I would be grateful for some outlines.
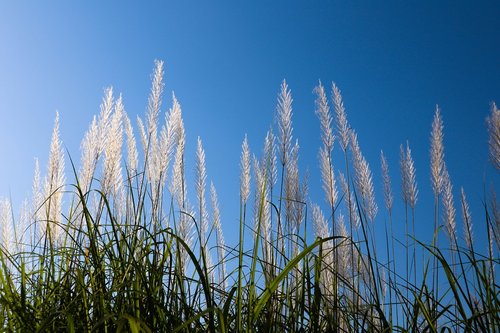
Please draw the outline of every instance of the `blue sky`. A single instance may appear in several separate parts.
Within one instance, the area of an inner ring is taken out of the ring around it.
[[[266,131],[273,123],[279,84],[286,77],[294,99],[294,135],[301,144],[300,163],[302,170],[310,169],[311,200],[324,204],[317,161],[320,142],[319,123],[314,114],[314,96],[312,91],[319,79],[329,88],[332,80],[341,88],[350,123],[357,130],[361,147],[372,168],[380,209],[379,218],[383,221],[379,152],[384,149],[392,173],[397,209],[402,209],[399,186],[399,145],[409,140],[415,162],[420,193],[417,208],[418,225],[417,236],[427,237],[432,231],[432,199],[429,166],[429,136],[435,105],[440,104],[445,125],[445,153],[457,200],[462,184],[470,200],[474,221],[482,227],[483,186],[498,188],[500,175],[488,164],[486,120],[492,100],[500,103],[500,31],[498,27],[500,4],[492,1],[465,2],[407,1],[352,2],[330,1],[240,1],[190,1],[150,2],[92,2],[78,3],[26,1],[22,3],[0,3],[0,172],[0,195],[11,196],[16,205],[30,193],[35,157],[39,158],[43,172],[46,164],[55,111],[60,113],[62,139],[73,159],[80,159],[79,143],[94,114],[98,113],[104,87],[110,86],[123,95],[126,110],[130,116],[144,115],[154,59],[164,59],[166,84],[164,110],[170,105],[170,91],[174,90],[182,106],[187,134],[187,153],[194,158],[197,135],[202,137],[206,151],[208,176],[218,187],[226,239],[235,240],[232,230],[238,219],[239,161],[241,142],[247,132],[252,151],[260,153]],[[194,173],[193,163],[187,170]]]

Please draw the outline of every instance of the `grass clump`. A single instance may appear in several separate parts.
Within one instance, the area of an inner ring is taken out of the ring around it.
[[[106,89],[99,115],[94,118],[82,142],[81,163],[71,161],[71,182],[66,180],[64,158],[57,115],[51,143],[47,173],[43,179],[36,163],[32,198],[18,221],[14,221],[10,201],[1,199],[0,204],[1,239],[0,262],[0,322],[4,331],[135,332],[317,332],[500,331],[499,286],[494,268],[498,261],[500,213],[493,194],[490,203],[484,203],[484,223],[475,225],[486,229],[489,242],[487,254],[475,249],[471,216],[463,187],[460,198],[465,243],[461,244],[457,235],[453,188],[444,160],[442,121],[437,108],[431,134],[431,167],[435,214],[434,238],[430,245],[415,239],[415,209],[418,193],[415,170],[409,144],[401,148],[401,174],[406,226],[404,238],[399,241],[393,231],[393,195],[388,163],[382,152],[381,159],[385,208],[388,213],[385,225],[385,243],[375,237],[375,222],[379,213],[370,166],[362,153],[355,131],[349,126],[340,91],[336,85],[332,85],[333,115],[323,84],[317,86],[316,113],[320,121],[322,144],[319,154],[319,164],[327,206],[325,210],[308,199],[308,179],[299,174],[299,144],[293,138],[291,92],[284,80],[278,99],[276,136],[271,129],[266,135],[262,157],[251,156],[247,138],[243,139],[241,161],[239,243],[233,247],[224,243],[217,192],[214,183],[210,184],[210,206],[207,199],[207,174],[202,140],[198,138],[196,155],[195,200],[190,202],[185,172],[185,135],[181,107],[174,94],[164,121],[160,122],[163,88],[163,62],[156,61],[146,119],[138,118],[136,134],[119,95],[116,99],[111,89]],[[497,167],[498,111],[494,105],[489,120],[491,161]],[[333,153],[336,136],[339,140],[345,164],[338,170],[334,170]],[[440,246],[441,211],[450,246],[446,249]],[[395,255],[395,247],[404,248],[405,258]]]

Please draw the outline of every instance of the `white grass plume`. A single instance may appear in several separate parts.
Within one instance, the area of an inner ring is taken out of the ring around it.
[[[351,270],[351,266],[350,260],[352,257],[350,252],[352,247],[350,245],[351,239],[346,227],[344,220],[344,215],[340,214],[336,221],[337,225],[338,235],[343,238],[339,243],[338,255],[339,265],[339,271],[341,275],[345,278],[347,278],[349,273]]]
[[[32,234],[32,229],[31,220],[32,212],[29,200],[25,198],[22,202],[20,210],[18,222],[15,226],[16,244],[16,253],[25,252],[25,246],[30,243],[29,241]]]
[[[184,161],[185,139],[185,135],[184,126],[182,120],[178,124],[177,132],[178,137],[174,163],[172,170],[172,174],[170,187],[170,191],[172,195],[176,200],[179,207],[184,209],[186,198],[185,176],[184,169]]]
[[[117,100],[115,106],[115,111],[112,116],[110,122],[107,134],[106,145],[104,148],[104,160],[102,185],[103,193],[107,194],[111,194],[116,198],[123,187],[123,180],[121,163],[122,159],[123,130],[122,123],[122,117],[124,111],[121,96]]]
[[[289,223],[287,232],[295,235],[300,228],[303,221],[304,215],[305,204],[308,193],[308,188],[307,173],[301,182],[298,163],[299,155],[299,144],[297,139],[290,153],[290,157],[285,169],[285,177],[284,181],[285,191],[285,211],[286,221]],[[292,246],[296,246],[295,242]]]
[[[414,209],[417,201],[418,195],[418,191],[416,179],[416,172],[410,149],[409,144],[407,141],[406,152],[401,144],[400,146],[400,165],[402,181],[402,194],[404,202]]]
[[[194,230],[193,220],[192,222],[191,216],[195,216],[195,211],[192,207],[189,201],[185,198],[184,208],[183,208],[179,215],[177,230],[178,236],[191,248],[193,244]],[[180,246],[181,262],[182,262],[183,270],[186,271],[188,259],[188,255],[184,247]]]
[[[241,172],[240,177],[240,196],[242,204],[246,204],[249,196],[250,190],[250,151],[246,134],[242,144],[242,150],[240,162],[240,168]]]
[[[350,136],[350,131],[348,122],[347,117],[343,103],[340,89],[332,81],[332,93],[335,111],[336,115],[336,119],[338,135],[340,139],[340,144],[345,154],[347,148],[349,144]]]
[[[114,103],[113,88],[109,87],[105,89],[105,94],[101,106],[101,111],[99,115],[98,122],[98,135],[99,139],[98,146],[98,150],[99,154],[102,154],[107,144],[108,133],[113,110]]]
[[[89,127],[82,140],[81,145],[81,165],[79,173],[79,184],[84,194],[89,190],[99,157],[99,149],[98,145],[99,137],[99,131],[95,115]]]
[[[393,201],[393,196],[391,182],[389,174],[389,169],[387,161],[383,151],[381,151],[380,160],[381,158],[381,166],[383,183],[384,197],[384,201],[387,209],[390,215],[392,213]]]
[[[334,208],[337,202],[338,194],[334,172],[333,167],[331,163],[331,152],[329,152],[327,146],[323,146],[320,150],[319,157],[320,161],[320,165],[321,175],[323,185],[323,189],[325,193],[326,199],[330,207]]]
[[[169,187],[170,192],[178,206],[179,214],[178,221],[176,229],[179,236],[182,239],[190,246],[193,244],[193,222],[190,216],[187,215],[195,216],[194,210],[188,200],[187,195],[187,190],[185,180],[184,153],[185,149],[185,136],[184,125],[181,118],[177,129],[178,136],[177,144],[170,186]],[[181,258],[184,272],[186,269],[187,258],[187,253],[181,246]]]
[[[113,92],[112,88],[106,88],[102,102],[100,106],[100,113],[98,117],[94,117],[81,143],[81,166],[79,174],[79,183],[83,193],[85,194],[90,188],[97,166],[99,159],[103,152],[106,146],[107,134],[109,130],[110,119],[113,108]]]
[[[257,233],[259,223],[262,223],[261,217],[261,209],[263,213],[263,208],[261,204],[263,198],[262,197],[263,192],[265,192],[267,187],[266,182],[266,172],[265,165],[262,165],[254,154],[253,158],[253,162],[254,184],[255,184],[253,212],[254,216],[254,234],[253,232],[254,239],[259,236]],[[266,186],[266,188],[263,187]],[[266,203],[263,204],[266,205]]]
[[[45,234],[46,223],[42,222],[43,218],[43,196],[41,180],[40,170],[38,158],[35,158],[35,168],[33,181],[32,188],[32,213],[30,218],[33,220],[33,236],[34,240],[38,240],[39,236]]]
[[[443,122],[441,118],[440,111],[439,107],[437,105],[432,125],[431,138],[431,147],[430,151],[431,165],[431,178],[432,186],[434,193],[435,197],[438,197],[442,191],[443,181],[444,156],[443,133]]]
[[[490,205],[494,222],[495,229],[493,230],[497,231],[493,234],[498,247],[500,250],[500,209],[498,204],[496,192],[493,188],[491,191]]]
[[[175,126],[174,130],[175,136],[175,145],[176,143],[174,158],[174,164],[173,164],[171,181],[169,189],[171,193],[177,200],[179,207],[183,207],[185,198],[185,190],[184,167],[185,134],[185,132],[181,109],[176,99],[174,97],[172,110],[170,114],[170,120]]]
[[[15,248],[15,241],[13,219],[12,208],[10,200],[4,198],[0,198],[0,217],[1,239],[1,245],[7,252],[12,254]]]
[[[497,107],[495,103],[492,103],[491,112],[490,116],[487,118],[487,122],[489,135],[489,143],[490,159],[495,168],[500,171],[500,111]]]
[[[286,165],[288,161],[292,143],[292,130],[293,132],[292,123],[292,99],[291,92],[285,80],[282,81],[280,93],[278,97],[277,112],[277,119],[279,134],[279,149],[280,161],[282,165]]]
[[[156,140],[157,138],[158,119],[161,108],[163,89],[164,89],[163,76],[163,61],[155,60],[155,66],[154,71],[152,75],[152,85],[150,95],[148,101],[147,123],[148,131],[147,135],[151,136],[151,140]]]
[[[44,212],[47,220],[51,225],[51,234],[50,232],[51,241],[57,241],[62,234],[62,203],[65,180],[64,167],[65,169],[64,152],[59,135],[59,115],[57,112],[51,141],[47,172],[44,184],[44,191],[45,207]]]
[[[161,155],[158,136],[158,121],[161,108],[163,90],[164,86],[163,79],[163,62],[156,60],[154,70],[152,76],[152,85],[150,95],[148,99],[148,107],[146,117],[146,125],[138,117],[138,127],[144,152],[145,164],[145,171],[147,179],[151,187],[151,195],[153,202],[153,210],[157,208],[160,200],[162,183],[161,176],[162,176],[161,159]]]
[[[355,206],[356,204],[354,200],[348,200],[349,194],[351,198],[354,198],[353,192],[349,193],[349,188],[346,177],[345,176],[342,172],[339,172],[339,180],[341,185],[343,201],[349,213],[350,218],[350,222],[352,225],[353,229],[357,230],[358,229],[360,225],[359,214],[356,213],[356,208]]]
[[[253,162],[255,189],[254,214],[254,228],[256,232],[259,221],[261,225],[260,231],[263,239],[262,243],[264,263],[265,269],[268,274],[272,274],[271,259],[272,248],[271,241],[271,206],[268,202],[272,186],[273,178],[273,169],[275,169],[276,163],[276,156],[273,152],[273,147],[274,137],[272,136],[272,132],[269,131],[266,136],[264,147],[264,154],[260,162],[254,155]]]
[[[316,107],[316,114],[320,120],[321,132],[322,141],[327,150],[330,151],[333,149],[334,141],[334,136],[332,132],[331,126],[332,118],[330,110],[324,88],[320,81],[318,85],[314,90],[317,96],[315,101]]]
[[[284,178],[285,196],[286,199],[285,204],[285,208],[286,220],[290,223],[292,228],[291,232],[294,233],[298,229],[300,222],[298,218],[298,212],[300,203],[296,202],[300,200],[300,183],[298,165],[298,157],[299,145],[297,140],[293,148],[291,149],[289,157],[288,162],[285,166],[285,180]]]
[[[461,206],[463,222],[463,226],[464,238],[468,247],[468,248],[472,250],[473,242],[473,227],[471,214],[469,209],[469,205],[466,198],[465,192],[463,187],[461,187]]]
[[[493,259],[493,252],[494,254],[493,245],[493,239],[497,233],[494,233],[493,227],[490,224],[488,228],[489,235],[492,235],[489,237],[488,246],[488,251],[490,260]],[[495,278],[495,266],[496,266],[494,262],[491,262],[489,266],[489,283],[494,284]]]
[[[172,94],[173,102],[172,108],[167,112],[165,118],[165,125],[161,128],[159,147],[159,163],[161,182],[162,187],[167,181],[166,177],[172,156],[175,154],[175,148],[181,134],[179,127],[181,126],[182,118],[181,108],[174,94]]]
[[[321,133],[323,145],[319,153],[321,176],[322,176],[323,190],[325,191],[326,199],[333,211],[337,200],[337,194],[336,183],[332,163],[332,152],[335,138],[332,132],[331,126],[332,118],[324,88],[320,81],[319,84],[315,89],[317,97],[315,102],[316,106],[316,113],[320,121]]]
[[[130,176],[134,176],[138,169],[138,156],[137,145],[132,125],[130,120],[126,112],[124,110],[123,115],[123,119],[126,137],[127,139],[127,164]]]
[[[329,302],[334,302],[333,297],[334,293],[333,286],[333,276],[332,272],[334,264],[334,255],[333,240],[325,242],[322,249],[323,255],[324,267],[321,273],[320,279],[323,292]],[[321,209],[318,205],[313,203],[312,205],[312,213],[313,225],[315,236],[323,239],[331,236],[331,232],[327,222]]]
[[[320,207],[316,204],[312,204],[313,230],[314,228],[315,236],[321,238],[326,238],[331,236],[331,233],[328,224]]]
[[[362,200],[363,208],[369,220],[373,222],[378,211],[378,207],[375,201],[372,177],[368,162],[365,159],[361,152],[358,142],[356,133],[351,129],[351,134],[350,141],[353,158],[355,174],[355,181],[356,189]]]
[[[262,236],[263,261],[267,273],[270,274],[272,269],[270,265],[271,261],[272,248],[271,241],[271,227],[270,210],[271,208],[268,202],[269,198],[269,187],[267,183],[268,181],[266,177],[268,177],[266,168],[265,161],[260,162],[254,155],[253,161],[254,179],[255,186],[254,201],[254,239],[257,237]],[[256,235],[259,225],[260,222],[260,235]]]
[[[144,152],[147,153],[148,149],[148,135],[147,135],[145,126],[142,120],[138,115],[136,119],[137,123],[139,132],[139,136],[142,147]],[[146,154],[144,155],[147,156]]]
[[[276,139],[271,128],[266,135],[264,147],[264,158],[262,162],[267,166],[268,171],[267,171],[269,187],[272,188],[276,184],[278,175],[277,169],[276,146]]]
[[[226,290],[226,282],[225,247],[225,243],[221,225],[220,209],[216,189],[212,181],[210,187],[210,194],[211,202],[213,213],[213,223],[216,233],[217,252],[219,265],[219,270],[218,268],[219,276],[219,283],[221,286],[222,290]]]
[[[448,171],[445,164],[443,171],[443,195],[442,197],[444,213],[443,217],[444,219],[445,225],[450,241],[451,247],[455,249],[456,231],[456,220],[455,222],[456,215],[456,211],[454,203],[453,188]]]
[[[205,193],[206,187],[206,176],[205,153],[203,147],[201,138],[199,136],[197,141],[196,160],[196,190],[198,202],[200,232],[202,244],[205,247],[206,243],[205,237],[208,230],[208,212],[206,206],[206,197]]]

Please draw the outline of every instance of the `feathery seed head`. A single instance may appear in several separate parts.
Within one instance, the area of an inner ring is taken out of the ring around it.
[[[456,238],[456,222],[455,220],[456,212],[454,204],[453,189],[449,174],[445,164],[443,171],[443,195],[442,199],[443,203],[444,215],[445,224],[452,248],[456,246],[455,242]]]
[[[124,110],[123,114],[123,118],[126,136],[127,138],[127,162],[131,175],[133,175],[137,172],[138,166],[138,155],[135,136],[134,135],[133,128],[130,120],[128,116]]]
[[[431,160],[431,178],[433,190],[436,197],[438,197],[442,190],[443,180],[443,176],[442,176],[444,164],[444,156],[443,133],[443,123],[440,114],[440,110],[437,105],[432,125],[431,140],[431,148],[430,152]]]
[[[291,92],[287,85],[284,79],[281,85],[281,91],[278,97],[277,114],[277,119],[279,131],[279,151],[281,164],[284,165],[288,162],[288,160],[291,148],[292,136],[292,101]]]
[[[79,175],[79,182],[85,194],[89,188],[100,154],[98,145],[99,137],[97,122],[95,116],[92,122],[82,141],[81,146],[82,157],[81,158],[81,167]]]
[[[41,209],[43,201],[43,196],[41,186],[41,178],[38,158],[35,158],[35,167],[33,183],[32,188],[32,205],[33,214],[32,218],[33,218],[35,222],[41,221],[43,217],[42,216],[42,209]]]
[[[176,97],[174,93],[172,93],[172,107],[170,111],[170,113],[169,120],[176,136],[176,142],[179,142],[179,140],[183,140],[185,134],[184,131],[184,126],[182,116],[182,111],[181,106]]]
[[[333,267],[334,260],[333,249],[333,240],[328,240],[323,247],[324,262],[326,267],[325,272],[321,274],[322,289],[330,302],[333,294],[332,288],[333,284],[333,277],[331,271]],[[332,236],[327,222],[321,209],[318,205],[313,203],[312,206],[312,211],[313,225],[316,237],[322,238],[326,238]]]
[[[268,172],[266,169],[266,165],[259,163],[258,159],[254,157],[255,189],[254,217],[255,229],[257,232],[258,223],[260,223],[260,228],[263,240],[263,252],[266,272],[271,273],[271,268],[270,266],[272,249],[271,238],[271,205],[268,203],[269,199],[270,188],[267,183],[266,177],[268,177]]]
[[[81,150],[82,154],[81,159],[81,168],[79,174],[79,183],[84,194],[90,189],[91,184],[97,165],[99,159],[107,145],[107,141],[111,116],[113,109],[113,89],[110,87],[105,89],[102,102],[100,106],[100,112],[98,118],[94,117],[81,143]]]
[[[384,194],[384,199],[386,207],[389,213],[390,214],[391,214],[393,203],[393,198],[391,182],[389,174],[389,170],[387,161],[383,152],[382,150],[380,155],[381,161],[381,166],[383,182]]]
[[[343,195],[343,199],[346,207],[347,207],[349,214],[349,223],[352,224],[352,227],[357,230],[360,225],[359,215],[356,214],[356,210],[355,203],[353,199],[354,198],[353,194],[349,192],[349,187],[348,182],[343,173],[339,171],[339,179]]]
[[[495,227],[496,233],[494,233],[494,237],[498,247],[500,248],[500,209],[498,205],[496,193],[494,189],[492,187],[491,193],[490,204],[492,212]]]
[[[162,171],[161,159],[162,153],[160,150],[158,135],[158,120],[161,108],[162,97],[164,85],[163,80],[163,62],[161,61],[155,60],[155,68],[152,77],[152,85],[150,95],[148,101],[148,108],[146,118],[146,128],[142,122],[138,120],[139,129],[142,143],[144,150],[144,156],[146,163],[145,170],[147,178],[152,187],[152,197],[154,201],[159,200],[159,188],[161,187],[162,177]]]
[[[264,246],[265,251],[264,255],[269,255],[268,241],[270,243],[270,217],[269,206],[267,202],[268,198],[269,188],[267,184],[267,173],[265,161],[261,164],[254,154],[253,159],[253,166],[255,187],[254,200],[254,231],[255,229],[254,237],[259,236],[256,234],[260,222],[261,232],[264,238]]]
[[[339,260],[339,266],[340,272],[343,277],[346,277],[350,270],[350,259],[351,257],[350,252],[351,248],[349,245],[349,240],[350,238],[344,220],[344,215],[340,214],[337,220],[337,225],[338,235],[343,238],[340,242],[339,249],[338,248],[339,254],[338,258]]]
[[[191,248],[193,241],[193,237],[194,227],[193,222],[190,216],[195,216],[194,210],[188,200],[185,198],[184,206],[181,213],[180,213],[177,233],[180,238]],[[185,249],[181,247],[181,262],[184,272],[186,269],[186,263],[188,258],[188,254]]]
[[[144,157],[147,157],[148,144],[148,140],[145,127],[143,122],[141,118],[138,115],[137,117],[137,122],[139,133],[140,141],[143,148],[144,153]]]
[[[222,284],[225,277],[225,265],[224,261],[225,253],[225,244],[221,226],[220,215],[220,211],[216,189],[212,181],[210,184],[210,196],[213,213],[213,225],[216,231],[216,236],[217,250],[219,262],[222,267],[218,270],[220,271],[219,280]]]
[[[10,201],[4,198],[0,198],[0,217],[1,239],[1,245],[8,253],[12,253],[14,249],[15,242],[13,222],[12,207]]]
[[[351,149],[353,153],[353,158],[355,174],[355,181],[356,189],[362,199],[363,208],[366,213],[368,218],[373,222],[378,211],[378,207],[375,201],[373,184],[371,172],[368,163],[362,154],[359,146],[356,133],[351,129],[351,136],[350,140],[351,144]]]
[[[314,90],[317,96],[315,103],[316,105],[316,113],[320,121],[321,130],[322,136],[322,140],[325,147],[330,151],[333,149],[334,141],[334,136],[332,132],[331,126],[332,118],[330,110],[324,88],[320,81],[318,86]]]
[[[158,122],[158,119],[161,107],[161,103],[164,85],[163,80],[163,74],[164,76],[163,67],[163,61],[155,60],[155,66],[154,71],[152,75],[152,84],[151,91],[148,102],[148,110],[147,119],[148,133],[151,137],[156,139]]]
[[[100,112],[97,125],[98,125],[98,137],[99,139],[97,143],[98,145],[98,155],[102,154],[107,144],[108,133],[109,131],[114,102],[113,91],[113,87],[109,87],[105,89],[103,100],[100,106],[101,111]]]
[[[463,222],[463,228],[464,236],[466,243],[470,250],[471,248],[472,250],[473,240],[473,229],[472,220],[470,212],[469,207],[465,194],[463,187],[461,187],[461,203]]]
[[[487,119],[488,128],[489,136],[489,145],[490,159],[495,168],[500,172],[500,111],[497,107],[495,103],[492,103],[491,112],[490,116]]]
[[[316,204],[312,204],[313,225],[316,237],[323,238],[325,238],[330,237],[331,233],[328,224],[320,207]]]
[[[287,221],[291,222],[293,230],[297,230],[300,226],[302,214],[301,210],[302,206],[300,202],[303,201],[304,192],[300,185],[298,162],[299,145],[297,139],[296,142],[290,152],[288,163],[285,166],[285,177],[284,182],[285,196],[287,199],[285,202],[285,210]]]
[[[350,133],[349,126],[345,110],[343,103],[340,89],[336,86],[334,82],[332,82],[332,93],[334,104],[335,109],[337,126],[338,134],[340,138],[340,144],[345,154],[350,138]]]
[[[271,128],[266,135],[264,149],[264,159],[263,163],[267,164],[269,183],[270,188],[275,185],[277,181],[277,169],[276,146],[276,140]]]
[[[210,193],[211,203],[213,211],[213,224],[216,231],[217,252],[218,256],[219,268],[219,282],[221,285],[223,290],[226,290],[226,281],[225,252],[225,243],[221,226],[220,217],[220,211],[216,189],[212,181],[210,187]]]
[[[186,196],[186,192],[184,174],[184,140],[180,140],[178,145],[177,145],[174,163],[172,171],[171,183],[169,189],[172,195],[176,200],[179,207],[184,207],[185,203]]]
[[[180,207],[184,207],[186,195],[185,183],[184,174],[184,161],[185,139],[185,135],[184,124],[182,118],[180,106],[174,96],[173,110],[175,110],[171,116],[175,118],[175,129],[177,144],[174,163],[173,167],[170,187],[170,191],[177,200],[177,202]]]
[[[331,164],[331,155],[328,150],[329,149],[325,146],[320,149],[320,166],[323,185],[323,190],[325,191],[326,199],[330,206],[334,208],[336,203],[338,194],[336,186],[336,182],[332,165]]]
[[[166,181],[166,176],[172,157],[175,153],[175,147],[178,143],[182,135],[183,127],[180,105],[175,97],[175,93],[172,93],[173,102],[173,106],[165,116],[165,124],[161,130],[158,154],[161,182],[162,187]]]
[[[202,240],[204,240],[204,236],[208,229],[207,220],[207,213],[205,199],[206,170],[205,161],[205,154],[204,150],[202,146],[202,141],[200,137],[198,137],[197,145],[196,162],[197,196],[199,204],[199,211],[201,230]]]
[[[349,139],[350,147],[352,152],[352,156],[355,169],[360,167],[361,162],[363,157],[360,149],[358,141],[356,132],[352,129],[350,130],[349,131]]]
[[[108,131],[106,134],[106,139],[107,143],[104,149],[104,170],[102,188],[104,193],[111,194],[116,198],[123,186],[122,170],[121,165],[123,136],[122,119],[124,110],[121,95],[115,103],[115,111],[110,120]]]
[[[25,245],[29,244],[29,236],[32,236],[28,233],[32,231],[31,218],[32,214],[30,204],[28,199],[24,199],[21,205],[20,213],[18,222],[15,227],[16,244],[16,253],[23,252]]]
[[[416,180],[416,172],[409,145],[407,141],[406,151],[404,150],[402,145],[400,145],[400,164],[402,180],[402,193],[404,202],[414,209],[417,201],[418,192]]]
[[[240,182],[240,197],[243,204],[246,204],[250,191],[250,151],[246,134],[242,144],[242,151],[240,165],[241,169]]]
[[[59,136],[59,115],[57,112],[52,137],[50,148],[49,159],[45,181],[45,189],[44,200],[46,200],[45,205],[45,211],[48,221],[55,222],[60,222],[65,179],[64,170],[65,166],[64,161],[64,151]],[[53,241],[58,239],[62,231],[60,223],[55,223],[51,236]]]

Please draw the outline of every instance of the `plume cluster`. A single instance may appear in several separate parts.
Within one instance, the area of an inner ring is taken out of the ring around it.
[[[485,204],[488,238],[488,257],[475,251],[471,213],[463,187],[460,192],[464,247],[459,246],[453,186],[444,160],[443,127],[440,110],[436,105],[430,139],[430,184],[436,199],[441,198],[443,224],[450,240],[452,261],[456,264],[454,254],[459,253],[460,265],[452,265],[452,273],[461,268],[460,275],[450,276],[447,265],[432,267],[436,272],[445,270],[455,297],[463,299],[469,294],[485,298],[476,302],[465,302],[469,307],[459,315],[451,313],[461,305],[447,306],[448,299],[439,297],[439,289],[447,281],[429,287],[423,275],[421,290],[417,282],[417,262],[427,272],[428,266],[416,256],[417,240],[409,246],[408,213],[406,217],[406,246],[393,234],[392,221],[398,202],[393,196],[389,165],[384,152],[380,151],[381,180],[385,203],[391,222],[390,232],[386,229],[386,251],[378,251],[375,240],[375,222],[378,210],[370,165],[362,153],[356,132],[349,124],[340,90],[333,82],[330,101],[320,80],[315,90],[315,113],[319,120],[321,144],[318,155],[318,164],[327,210],[309,199],[308,175],[299,172],[299,141],[293,137],[291,92],[285,80],[281,84],[276,106],[276,123],[266,134],[261,156],[251,155],[247,134],[243,139],[239,164],[240,230],[239,246],[226,246],[218,194],[213,181],[208,177],[203,142],[198,136],[194,158],[194,186],[188,187],[190,165],[186,165],[186,136],[180,103],[173,92],[171,107],[163,111],[164,63],[156,60],[145,118],[133,123],[126,112],[122,96],[115,97],[112,88],[105,88],[98,116],[94,116],[81,142],[81,162],[74,172],[75,186],[66,185],[64,149],[60,138],[60,117],[56,112],[46,172],[43,176],[36,158],[31,201],[23,204],[19,220],[15,219],[11,202],[0,197],[0,274],[0,326],[13,331],[33,331],[74,325],[77,331],[134,329],[147,331],[149,324],[156,331],[217,331],[218,326],[229,331],[354,331],[429,330],[449,318],[464,331],[495,327],[482,324],[478,318],[500,323],[495,312],[479,309],[497,301],[488,294],[497,289],[494,269],[500,241],[500,212],[494,192],[489,206]],[[417,175],[408,141],[400,150],[401,193],[405,209],[411,207],[415,229],[415,208],[418,198]],[[493,103],[491,115],[487,118],[491,161],[499,170],[500,132],[500,112]],[[406,278],[396,272],[395,247],[406,249]],[[448,261],[440,251],[424,251],[422,259],[432,258],[444,264]],[[38,308],[57,309],[53,321],[44,322]],[[334,159],[336,139],[345,159],[345,166],[338,166]],[[413,247],[413,273],[409,272],[409,247]],[[46,285],[55,296],[45,305]],[[249,252],[244,238],[252,238],[254,247]],[[36,326],[26,326],[25,317],[37,322]],[[393,313],[405,319],[394,322]],[[25,307],[31,311],[16,317]],[[247,223],[247,209],[252,215]]]

